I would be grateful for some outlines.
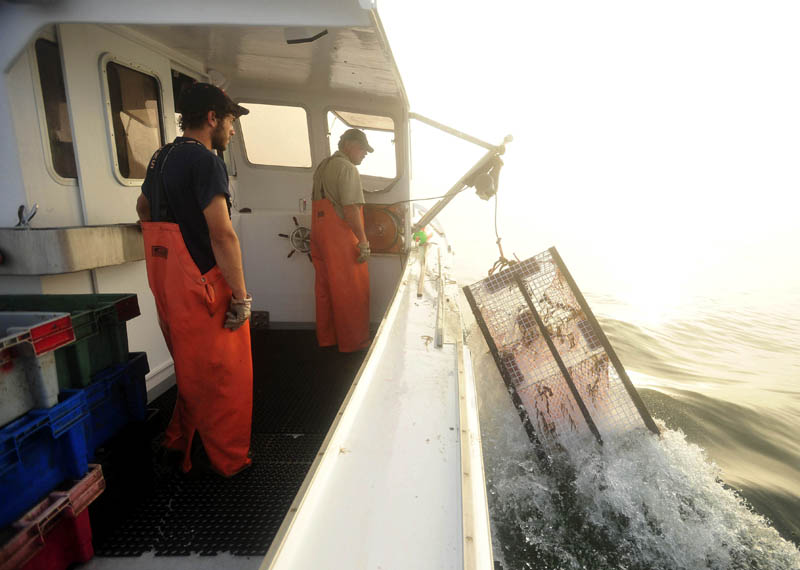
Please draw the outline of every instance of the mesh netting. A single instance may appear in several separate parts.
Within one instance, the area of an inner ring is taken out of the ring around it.
[[[622,431],[646,426],[654,431],[655,426],[643,405],[633,402],[638,396],[622,370],[621,374],[613,362],[618,361],[580,293],[554,250],[548,250],[499,273],[465,288],[465,292],[506,382],[511,390],[516,393],[540,441],[545,444],[558,442],[568,449],[575,439],[582,439],[591,433],[600,438]]]

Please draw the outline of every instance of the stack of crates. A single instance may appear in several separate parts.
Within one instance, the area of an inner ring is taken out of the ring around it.
[[[5,321],[16,323],[25,315],[39,315],[39,322],[51,327],[50,344],[38,344],[41,354],[38,366],[16,366],[15,356],[29,349],[25,342],[34,345],[35,328],[31,328],[27,336],[15,344],[8,333],[0,343],[0,400],[9,400],[10,368],[24,368],[32,387],[30,369],[37,369],[40,376],[46,376],[51,400],[40,399],[10,407],[0,418],[0,568],[63,568],[92,556],[89,512],[85,507],[97,497],[105,486],[101,469],[90,464],[97,449],[129,423],[145,421],[146,415],[146,394],[145,377],[149,369],[145,353],[129,353],[126,322],[139,315],[137,296],[132,294],[98,294],[94,295],[0,295],[0,328]],[[16,324],[4,332],[25,335],[25,328]],[[54,342],[57,331],[61,335],[59,343]],[[88,485],[93,490],[89,493],[83,492]],[[31,392],[47,392],[38,387]]]

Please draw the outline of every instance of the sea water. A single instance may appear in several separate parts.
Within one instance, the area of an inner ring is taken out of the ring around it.
[[[505,569],[543,568],[714,569],[800,569],[800,497],[800,446],[797,435],[800,407],[796,356],[800,351],[800,304],[791,299],[755,306],[740,298],[725,304],[716,299],[694,299],[658,325],[640,323],[626,304],[611,297],[587,294],[588,300],[660,428],[660,438],[644,430],[631,432],[598,446],[590,439],[560,456],[551,456],[552,468],[547,470],[537,461],[504,384],[477,328],[470,329],[469,343],[475,357],[485,464],[496,561]]]

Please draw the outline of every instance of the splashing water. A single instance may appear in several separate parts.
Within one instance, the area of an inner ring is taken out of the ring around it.
[[[472,333],[469,340],[474,359],[479,394],[482,431],[494,541],[495,558],[505,570],[538,569],[715,569],[750,569],[795,570],[800,568],[800,553],[721,480],[719,467],[709,461],[701,448],[687,442],[682,431],[669,430],[660,420],[661,438],[643,430],[632,431],[598,445],[589,440],[564,453],[551,456],[552,466],[546,470],[538,462],[491,357],[487,352],[479,332]]]

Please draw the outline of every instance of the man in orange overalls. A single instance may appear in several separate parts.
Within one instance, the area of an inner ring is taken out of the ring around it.
[[[315,270],[316,321],[318,343],[321,347],[338,345],[339,352],[352,352],[366,349],[369,345],[369,276],[366,262],[370,254],[370,247],[365,234],[362,207],[365,201],[358,168],[368,152],[374,152],[362,130],[349,129],[340,138],[338,151],[320,163],[314,174],[312,201],[311,255]]]
[[[174,361],[178,395],[173,415],[165,434],[164,448],[182,453],[182,470],[187,473],[192,467],[191,449],[195,435],[200,437],[212,470],[228,478],[252,464],[249,457],[252,405],[252,363],[249,326],[244,326],[250,315],[251,298],[246,291],[239,241],[230,221],[230,198],[226,166],[213,150],[224,150],[234,132],[232,121],[249,111],[235,104],[221,89],[207,83],[197,83],[186,89],[179,102],[183,134],[157,151],[151,160],[137,205],[143,232],[148,280],[155,299],[162,332]]]

